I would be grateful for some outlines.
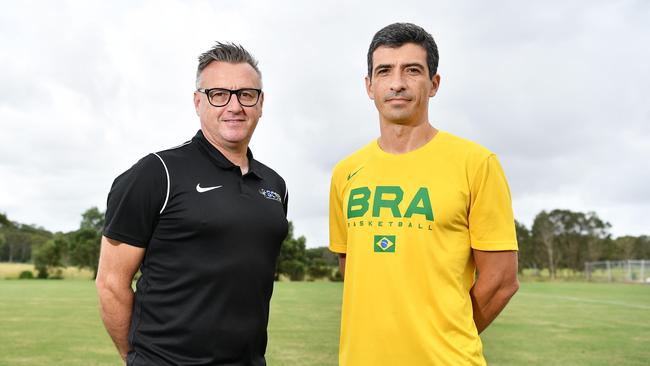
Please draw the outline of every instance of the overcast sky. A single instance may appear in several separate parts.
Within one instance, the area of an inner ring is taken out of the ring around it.
[[[430,103],[430,121],[435,127],[483,144],[499,156],[510,182],[516,219],[530,226],[537,212],[557,208],[595,212],[611,223],[614,236],[650,234],[650,1],[489,1],[342,1],[19,1],[0,1],[0,209],[14,221],[40,225],[53,232],[78,229],[81,213],[93,205],[105,210],[106,196],[115,177],[148,153],[171,147],[190,139],[199,127],[192,103],[197,56],[218,41],[240,42],[259,59],[265,90],[264,113],[250,145],[257,159],[273,168],[287,180],[290,192],[289,218],[310,247],[327,245],[327,212],[330,172],[336,162],[379,135],[377,113],[364,88],[366,50],[373,34],[383,26],[398,21],[414,22],[432,33],[440,49],[441,90]]]

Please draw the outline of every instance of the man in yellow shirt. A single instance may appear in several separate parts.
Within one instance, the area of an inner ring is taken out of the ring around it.
[[[479,145],[434,128],[428,121],[428,100],[437,93],[441,77],[437,74],[438,50],[432,36],[419,26],[407,23],[394,23],[380,30],[373,38],[368,53],[367,93],[379,112],[380,137],[338,163],[333,171],[330,196],[330,249],[340,254],[340,267],[344,283],[339,362],[343,366],[485,365],[479,334],[492,322],[517,290],[517,247],[510,193],[504,173],[495,155]]]

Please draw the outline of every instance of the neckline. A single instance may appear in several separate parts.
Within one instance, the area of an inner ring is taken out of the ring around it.
[[[213,145],[206,138],[201,130],[198,130],[193,139],[197,141],[211,159],[213,161],[221,168],[226,169],[240,169],[240,167],[236,165],[229,160]],[[248,171],[245,175],[252,174],[261,178],[257,162],[254,158],[251,149],[247,148],[248,167]]]
[[[395,159],[400,159],[406,157],[411,157],[419,154],[423,152],[427,151],[437,144],[436,141],[440,140],[442,134],[443,136],[446,132],[439,129],[436,134],[427,142],[423,145],[413,150],[403,153],[395,154],[387,152],[381,149],[379,145],[378,138],[372,142],[372,148],[377,155],[384,157]]]

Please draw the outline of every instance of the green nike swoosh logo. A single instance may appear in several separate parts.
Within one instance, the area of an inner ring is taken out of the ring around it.
[[[353,172],[348,174],[347,180],[349,180],[353,177],[362,169],[364,168],[362,167]]]

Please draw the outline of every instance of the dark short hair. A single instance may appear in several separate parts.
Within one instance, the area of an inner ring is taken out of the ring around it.
[[[243,46],[232,43],[225,43],[217,42],[211,49],[201,54],[198,59],[199,62],[196,75],[196,83],[198,88],[201,73],[212,61],[219,61],[231,63],[249,63],[261,78],[261,73],[258,67],[258,62]]]
[[[424,48],[427,54],[427,64],[429,71],[429,77],[431,78],[436,74],[439,60],[438,48],[432,36],[425,30],[419,26],[411,23],[393,23],[383,28],[376,33],[373,38],[370,45],[367,56],[368,70],[368,77],[372,78],[373,58],[373,54],[376,49],[382,46],[393,48],[397,48],[407,43],[414,43]]]

